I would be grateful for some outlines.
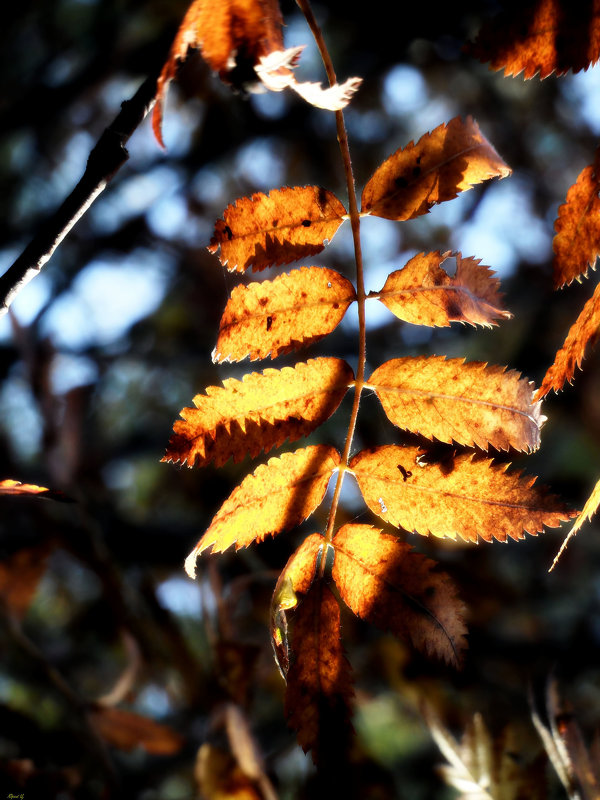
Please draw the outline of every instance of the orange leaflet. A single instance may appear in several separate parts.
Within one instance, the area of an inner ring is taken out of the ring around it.
[[[48,556],[54,546],[53,542],[47,541],[40,545],[22,549],[5,558],[0,561],[0,597],[7,609],[19,619],[24,617],[34,597],[40,580],[46,569]]]
[[[587,276],[588,266],[594,268],[597,256],[600,255],[600,226],[598,222],[600,215],[600,200],[598,196],[600,188],[600,148],[597,149],[594,164],[585,168],[578,177],[576,183],[569,188],[565,203],[559,207],[555,228],[556,234],[553,241],[553,248],[555,256],[553,264],[553,278],[555,289],[569,284],[575,279],[580,280],[581,276]]]
[[[325,542],[323,535],[315,533],[307,537],[290,558],[279,577],[276,585],[271,603],[270,614],[270,630],[275,659],[282,675],[285,679],[289,668],[289,655],[288,628],[286,612],[296,607],[298,603],[298,594],[302,595],[307,593],[313,581],[322,549]]]
[[[184,744],[184,740],[177,732],[165,725],[135,713],[110,707],[95,705],[91,712],[91,717],[95,726],[102,737],[109,745],[125,751],[130,751],[139,746],[143,747],[147,752],[153,755],[171,755],[178,752]]]
[[[268,369],[263,372],[245,375],[242,380],[226,379],[222,387],[208,387],[205,395],[197,395],[193,401],[197,408],[184,408],[180,413],[183,419],[175,421],[172,435],[163,461],[186,463],[189,467],[204,466],[213,460],[218,467],[232,457],[237,463],[248,454],[253,457],[263,450],[267,451],[281,444],[287,439],[294,441],[314,430],[335,412],[353,379],[353,371],[344,360],[333,358],[317,358],[280,370]]]
[[[500,307],[502,297],[499,291],[500,282],[489,267],[480,264],[480,260],[473,258],[462,258],[461,253],[456,253],[456,274],[452,278],[440,266],[451,254],[437,252],[416,255],[401,269],[390,274],[383,288],[376,297],[398,318],[413,324],[432,326],[449,326],[451,322],[462,322],[476,325],[493,326],[497,318],[511,318],[511,314]]]
[[[156,101],[152,119],[153,130],[159,143],[164,146],[161,130],[162,118],[162,107],[169,81],[175,77],[178,64],[185,59],[190,48],[198,48],[212,70],[217,72],[222,80],[240,83],[253,77],[253,67],[271,52],[283,50],[282,17],[277,0],[195,0],[188,9],[172,45],[169,56],[158,79]],[[235,69],[243,74],[235,76]]]
[[[208,548],[213,552],[222,552],[235,543],[236,550],[255,542],[259,542],[269,535],[274,535],[298,525],[314,512],[324,497],[330,477],[339,464],[340,456],[334,448],[326,445],[315,445],[270,459],[266,465],[259,466],[253,474],[247,476],[223,504],[213,519],[210,526],[186,560],[185,567],[190,577],[195,578],[197,557]]]
[[[422,136],[416,146],[412,141],[403,149],[399,149],[377,169],[364,188],[361,201],[362,213],[399,221],[411,219],[428,212],[433,205],[452,199],[460,192],[468,190],[474,185],[493,177],[505,177],[512,172],[492,146],[481,133],[476,122],[469,116],[464,123],[459,116],[447,123],[440,125],[433,131]]]
[[[404,357],[386,362],[371,375],[367,385],[375,390],[389,419],[401,428],[449,443],[453,442],[485,449],[490,445],[498,449],[534,450],[540,445],[540,429],[546,418],[541,415],[540,404],[533,401],[533,385],[518,373],[498,366],[489,366],[482,362],[465,363],[463,359],[449,359],[434,357]]]
[[[543,487],[534,487],[535,477],[521,477],[519,472],[507,473],[508,465],[496,464],[490,459],[477,458],[467,453],[441,463],[422,464],[417,459],[421,451],[416,447],[402,447],[393,445],[363,451],[356,455],[350,464],[367,505],[375,514],[393,525],[425,535],[477,542],[479,537],[487,541],[525,538],[525,533],[535,535],[545,527],[557,527],[577,513],[569,510]]]
[[[595,63],[600,56],[600,0],[582,3],[569,0],[537,0],[537,2],[522,3],[492,19],[483,26],[475,42],[464,47],[467,53],[484,62],[489,62],[491,70],[505,69],[505,76],[515,76],[523,72],[524,79],[530,79],[538,73],[541,80],[554,72],[559,76],[570,70],[577,72]]]
[[[298,259],[314,255],[322,251],[326,243],[331,240],[342,223],[346,211],[343,205],[332,192],[316,186],[286,187],[272,191],[267,195],[260,193],[238,199],[223,211],[223,219],[217,220],[209,251],[215,254],[220,247],[219,260],[231,271],[245,272],[251,265],[255,272],[272,266],[290,263]]]
[[[586,303],[576,321],[570,329],[563,345],[557,353],[554,362],[545,374],[542,384],[536,395],[536,399],[541,399],[552,389],[557,392],[562,389],[566,381],[571,382],[574,376],[576,366],[580,367],[584,357],[586,346],[595,344],[600,334],[600,283],[596,288],[593,295]]]
[[[71,498],[59,491],[36,485],[22,483],[18,481],[10,479],[0,480],[0,495],[27,496],[38,496],[47,499],[51,499],[64,502],[72,502]]]
[[[559,551],[552,564],[549,571],[551,571],[556,565],[571,538],[575,535],[585,522],[590,520],[597,510],[600,505],[600,479],[594,487],[591,494],[587,500],[583,508],[561,546]]]
[[[353,693],[350,667],[345,656],[340,637],[340,610],[337,600],[321,580],[314,584],[294,614],[291,641],[291,648],[294,654],[288,671],[285,710],[289,725],[297,731],[298,742],[306,753],[311,748],[314,763],[321,761],[347,728],[350,715],[350,704]]]
[[[410,550],[410,546],[387,534],[368,525],[347,524],[338,531],[333,541],[335,552],[333,577],[342,598],[354,613],[382,629],[391,631],[400,638],[407,640],[417,649],[430,656],[436,656],[455,666],[460,666],[462,652],[467,646],[465,638],[466,630],[463,618],[464,608],[449,577],[444,573],[435,571],[436,562]]]
[[[273,280],[237,286],[232,292],[221,320],[218,339],[213,355],[214,362],[237,361],[249,356],[252,360],[269,357],[273,358],[319,340],[335,329],[343,317],[348,307],[356,298],[354,287],[349,281],[334,270],[316,267],[303,267],[288,274],[280,275]]]

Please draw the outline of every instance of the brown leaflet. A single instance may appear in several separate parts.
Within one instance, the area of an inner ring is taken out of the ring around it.
[[[460,666],[462,652],[467,646],[465,638],[466,630],[463,618],[464,608],[448,575],[435,570],[436,562],[412,551],[411,547],[396,538],[368,525],[347,524],[338,531],[333,541],[335,556],[332,575],[343,600],[355,614],[384,630],[389,630],[400,638],[407,640],[417,649],[430,656],[435,656],[454,666]]]
[[[273,266],[285,264],[320,253],[333,237],[341,224],[346,213],[344,206],[332,192],[316,186],[286,187],[271,191],[268,195],[260,193],[238,199],[223,211],[223,219],[217,220],[209,251],[215,254],[220,247],[219,261],[231,271],[245,272],[251,265],[254,272]]]
[[[251,360],[276,357],[319,340],[334,330],[342,319],[348,307],[356,298],[354,287],[348,280],[334,270],[317,267],[303,267],[288,274],[281,275],[272,280],[234,287],[221,319],[218,339],[213,355],[214,362],[239,361],[249,356]]]
[[[566,381],[572,382],[576,367],[581,367],[587,346],[595,344],[600,334],[600,283],[596,288],[591,298],[587,301],[573,326],[571,327],[563,345],[556,354],[554,362],[546,372],[542,384],[535,395],[536,399],[541,399],[551,390],[557,392],[562,389]]]
[[[190,577],[195,578],[197,556],[209,548],[214,553],[223,551],[235,544],[236,550],[255,542],[261,542],[269,535],[274,535],[298,525],[314,512],[324,497],[330,477],[339,465],[340,456],[334,448],[326,445],[317,445],[284,454],[279,458],[273,458],[246,477],[223,504],[213,519],[210,526],[186,560],[185,567]]]
[[[559,207],[558,216],[554,225],[556,233],[553,242],[554,259],[553,264],[553,280],[555,289],[571,283],[575,279],[580,280],[582,276],[587,277],[588,267],[595,268],[596,259],[600,253],[600,200],[598,196],[600,188],[600,148],[597,148],[594,164],[586,167],[579,175],[576,182],[568,190],[565,203]]]
[[[536,450],[540,443],[540,429],[545,419],[541,414],[539,402],[534,403],[532,384],[517,372],[481,362],[465,363],[463,359],[449,359],[435,357],[407,357],[390,360],[377,368],[368,381],[368,386],[375,390],[389,419],[397,426],[448,443],[452,442],[487,449],[490,445],[498,449]]]
[[[538,0],[534,2],[522,3],[492,19],[483,26],[474,43],[465,47],[466,53],[484,62],[489,62],[491,70],[505,69],[505,76],[516,76],[522,72],[525,79],[533,78],[538,72],[542,80],[554,72],[559,76],[570,70],[577,72],[595,63],[600,56],[600,0],[582,3],[571,0]]]
[[[274,592],[270,609],[270,632],[276,662],[285,680],[289,667],[289,655],[288,626],[286,612],[296,607],[298,603],[298,594],[303,595],[307,593],[313,581],[316,571],[320,554],[325,543],[324,537],[320,534],[315,533],[307,537],[300,546],[291,556],[279,577]]]
[[[491,459],[479,459],[468,453],[442,463],[423,464],[416,461],[420,451],[417,447],[403,447],[391,445],[359,452],[350,463],[366,503],[375,514],[395,526],[424,535],[477,542],[479,537],[490,542],[494,539],[504,542],[511,538],[517,540],[525,538],[525,533],[535,535],[546,527],[556,527],[576,514],[568,509],[544,487],[534,487],[535,477],[522,477],[519,472],[507,472],[508,465],[495,464]]]
[[[172,755],[180,751],[185,741],[177,732],[164,724],[160,724],[149,718],[135,713],[111,707],[95,705],[91,712],[91,718],[100,735],[109,745],[125,751],[130,751],[141,745],[151,755]]]
[[[400,270],[392,272],[377,297],[397,318],[413,324],[432,326],[449,326],[451,322],[460,322],[491,327],[497,318],[511,318],[511,313],[501,308],[502,297],[499,291],[500,282],[489,267],[480,264],[480,260],[473,258],[463,258],[459,252],[455,254],[457,267],[455,277],[450,277],[440,265],[452,254],[438,251],[416,255]]]
[[[194,397],[195,408],[184,408],[180,413],[183,419],[174,422],[173,433],[162,461],[185,463],[190,467],[204,466],[213,460],[218,467],[232,457],[236,463],[249,454],[254,457],[263,450],[267,451],[282,444],[286,439],[293,441],[312,432],[335,412],[353,379],[353,372],[347,363],[340,359],[324,357],[310,360],[281,370],[268,369],[261,373],[246,374],[242,380],[226,379],[222,387],[208,387],[205,394]]]
[[[236,67],[255,66],[269,53],[283,49],[282,18],[277,0],[199,0],[195,0],[189,8],[174,39],[168,59],[163,68],[157,83],[156,103],[153,111],[152,124],[154,133],[159,143],[164,147],[161,130],[162,118],[162,108],[168,84],[176,75],[178,64],[185,59],[190,48],[197,48],[213,71],[217,72],[222,80],[229,82]]]
[[[399,221],[411,219],[429,212],[433,205],[455,198],[459,192],[469,190],[474,185],[494,177],[504,178],[512,172],[481,133],[476,122],[470,116],[464,121],[457,117],[422,136],[416,145],[412,141],[404,148],[397,151],[381,164],[369,180],[363,191],[361,203],[362,213]]]
[[[350,667],[345,656],[340,637],[340,611],[338,603],[331,591],[322,581],[317,581],[311,588],[294,613],[290,641],[290,649],[293,654],[287,676],[285,710],[289,725],[297,731],[298,742],[305,752],[312,750],[313,759],[317,764],[330,752],[347,728],[351,713],[350,704],[353,693]]]

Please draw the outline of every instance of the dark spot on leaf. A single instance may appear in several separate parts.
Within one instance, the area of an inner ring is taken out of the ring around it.
[[[434,596],[436,592],[435,586],[429,586],[425,588],[424,593],[425,597],[430,598]]]
[[[397,187],[400,188],[405,188],[408,186],[408,182],[405,177],[399,176],[401,177],[396,178],[394,182]]]
[[[336,302],[332,304],[333,309],[337,309],[339,308],[339,304],[340,303]]]
[[[419,166],[415,166],[412,171],[413,177],[418,177],[421,173],[421,169]]]
[[[456,302],[452,300],[448,300],[447,305],[447,313],[449,318],[458,318],[462,316],[460,307]]]
[[[416,159],[416,163],[419,164],[421,163],[422,157],[423,156],[418,156]]]
[[[311,222],[310,220],[306,219],[301,223],[303,227],[310,227],[312,223]]]
[[[404,482],[406,482],[408,478],[412,476],[412,472],[407,470],[401,465],[397,465],[398,470],[401,472]]]
[[[321,209],[327,204],[327,190],[322,187],[319,187],[318,194],[318,203]]]
[[[268,298],[264,297],[263,297],[259,299],[259,303],[262,307],[266,306],[268,302]]]
[[[233,233],[231,229],[227,224],[224,229],[225,234],[226,234],[229,241],[233,240]]]
[[[274,225],[272,226],[276,228],[278,225],[279,221],[278,219],[274,219],[272,224]]]
[[[273,317],[268,315],[266,323],[266,327],[267,331],[270,331],[272,326],[273,321]]]

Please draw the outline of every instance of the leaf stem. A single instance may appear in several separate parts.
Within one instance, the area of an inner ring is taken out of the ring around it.
[[[348,196],[348,207],[353,239],[356,268],[356,279],[359,331],[358,361],[353,402],[344,449],[342,456],[329,514],[325,536],[327,543],[332,541],[336,514],[344,478],[350,455],[364,381],[366,358],[365,287],[360,232],[360,214],[358,207],[347,132],[343,110],[339,110],[335,112],[338,141],[346,180]],[[337,79],[334,67],[320,28],[314,14],[309,0],[295,0],[307,21],[320,53],[330,85],[334,85]],[[326,560],[323,560],[322,571]]]

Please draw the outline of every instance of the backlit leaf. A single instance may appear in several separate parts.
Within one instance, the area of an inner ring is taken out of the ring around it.
[[[0,480],[0,495],[23,496],[36,496],[45,499],[51,499],[63,502],[74,502],[68,496],[57,490],[53,490],[46,487],[31,484],[27,484],[11,479]]]
[[[390,524],[423,535],[477,542],[478,538],[505,542],[510,538],[517,540],[525,538],[525,533],[535,535],[546,527],[556,527],[575,515],[543,487],[534,486],[535,477],[521,477],[519,472],[507,472],[508,465],[496,464],[490,459],[481,459],[467,453],[442,462],[425,464],[416,460],[420,452],[417,447],[403,447],[391,445],[359,452],[350,463],[366,503],[374,513]]]
[[[312,750],[313,760],[318,763],[347,726],[350,715],[350,703],[353,693],[350,667],[345,656],[340,637],[340,609],[337,601],[329,589],[320,581],[315,583],[295,611],[291,636],[291,647],[293,654],[287,676],[285,707],[288,724],[297,731],[298,741],[305,752]]]
[[[514,5],[504,13],[495,17],[485,24],[473,44],[466,46],[467,53],[484,62],[489,62],[492,70],[504,69],[506,76],[515,76],[523,72],[524,79],[530,79],[538,73],[541,80],[554,72],[561,76],[569,70],[577,72],[595,63],[600,56],[600,1],[578,2],[571,0],[538,0]]]
[[[356,298],[354,287],[349,281],[334,270],[316,267],[303,267],[288,274],[283,274],[270,281],[237,286],[233,289],[220,323],[219,336],[213,355],[213,361],[237,361],[249,356],[252,360],[266,358],[269,354],[273,358],[317,341],[335,329],[343,317],[348,307]]]
[[[275,535],[299,524],[314,512],[323,499],[330,477],[339,464],[339,455],[335,449],[326,445],[315,445],[270,459],[267,464],[259,466],[253,474],[247,476],[223,504],[213,519],[210,526],[186,560],[185,567],[190,577],[195,578],[197,556],[210,547],[211,552],[222,552],[234,544],[237,550],[254,542],[261,542],[269,535]]]
[[[180,413],[183,419],[177,420],[163,461],[186,463],[189,467],[204,466],[213,460],[218,467],[232,457],[237,463],[248,454],[253,457],[263,450],[267,451],[282,444],[286,439],[294,441],[314,430],[334,413],[353,379],[353,372],[347,363],[340,359],[330,358],[318,358],[280,370],[268,369],[261,373],[246,374],[242,380],[226,379],[221,387],[208,387],[205,394],[194,397],[195,408],[184,408]]]
[[[585,304],[578,318],[569,331],[564,343],[556,354],[554,361],[545,374],[543,381],[536,395],[536,399],[542,399],[551,389],[557,392],[562,389],[566,381],[572,382],[576,368],[581,366],[587,346],[595,344],[600,334],[600,283],[596,288],[593,295]]]
[[[416,145],[412,141],[404,148],[399,149],[376,170],[363,190],[361,204],[363,213],[394,220],[408,220],[427,213],[433,205],[455,198],[459,192],[469,190],[474,185],[494,177],[506,177],[511,171],[492,146],[481,133],[476,122],[469,116],[464,122],[459,116],[422,136]]]
[[[377,297],[397,318],[413,324],[432,326],[448,326],[452,322],[462,322],[476,325],[493,326],[497,318],[511,318],[511,314],[501,308],[500,282],[489,268],[473,258],[462,258],[461,253],[456,253],[456,273],[454,277],[449,276],[440,266],[452,253],[431,252],[426,254],[422,253],[414,257],[401,269],[390,274]]]
[[[91,713],[92,719],[101,736],[109,745],[125,751],[130,751],[139,746],[143,748],[152,755],[171,755],[178,752],[184,744],[183,738],[175,731],[166,725],[157,723],[153,720],[135,713],[111,707],[105,707],[96,705]]]
[[[552,571],[558,562],[563,552],[566,548],[570,540],[579,530],[585,522],[591,520],[591,518],[597,511],[600,504],[600,479],[596,484],[585,504],[568,534],[565,538],[551,566],[549,571]]]
[[[436,563],[422,555],[411,551],[411,547],[396,538],[368,525],[347,524],[338,531],[333,541],[335,556],[332,575],[343,600],[355,614],[384,630],[389,630],[400,638],[407,640],[417,649],[431,656],[435,656],[455,666],[460,664],[462,651],[466,648],[463,606],[450,579],[445,573],[436,571]]]
[[[600,252],[600,200],[598,196],[600,189],[600,147],[596,152],[594,164],[586,167],[579,175],[576,182],[568,190],[565,203],[559,207],[555,228],[556,234],[553,241],[554,258],[553,267],[553,277],[555,288],[569,284],[575,279],[580,280],[581,276],[587,276],[588,266],[595,268],[596,259]]]
[[[236,68],[250,67],[249,71],[271,52],[283,50],[282,19],[277,0],[194,0],[186,13],[172,45],[169,56],[158,79],[156,100],[152,120],[153,130],[159,143],[164,146],[161,132],[162,108],[168,84],[176,75],[178,64],[185,59],[190,48],[199,49],[208,64],[224,81],[238,83],[234,77]]]
[[[449,359],[434,357],[404,357],[386,362],[375,371],[368,380],[368,385],[375,390],[389,419],[397,426],[448,443],[454,442],[486,449],[490,445],[498,449],[536,450],[540,443],[540,429],[546,418],[541,415],[540,404],[533,401],[533,385],[517,372],[479,362],[465,363],[463,359]]]
[[[251,265],[255,272],[270,266],[286,264],[321,252],[334,235],[343,221],[346,211],[343,205],[332,192],[316,186],[286,187],[271,191],[268,195],[260,193],[238,199],[224,210],[222,219],[217,220],[209,251],[215,254],[220,247],[219,260],[230,271],[245,272]]]

